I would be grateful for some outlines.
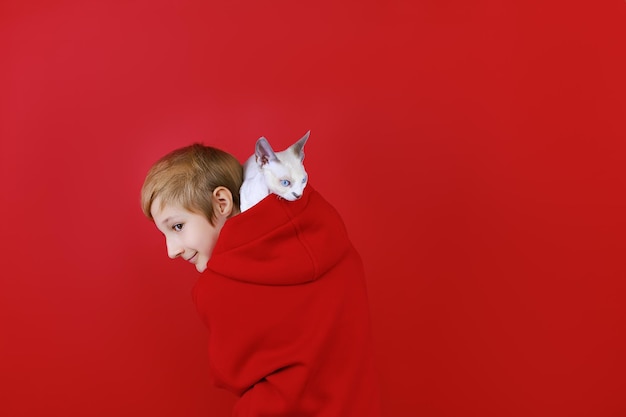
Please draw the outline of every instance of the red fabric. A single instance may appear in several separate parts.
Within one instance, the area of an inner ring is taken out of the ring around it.
[[[228,389],[240,397],[233,412],[236,417],[284,416],[349,417],[376,417],[380,415],[376,371],[372,359],[368,302],[361,260],[348,238],[343,222],[337,212],[309,184],[302,199],[291,203],[271,195],[249,210],[228,220],[223,228],[207,269],[195,285],[193,293],[197,309],[209,330],[209,360],[211,377],[216,385]]]

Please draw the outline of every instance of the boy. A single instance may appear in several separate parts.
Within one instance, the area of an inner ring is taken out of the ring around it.
[[[343,223],[337,212],[309,184],[300,200],[292,202],[269,196],[243,214],[239,212],[239,190],[242,180],[242,166],[232,155],[212,147],[196,144],[173,151],[160,159],[149,171],[141,192],[143,212],[165,236],[168,254],[172,258],[180,257],[192,263],[202,274],[193,289],[193,298],[200,316],[209,329],[209,363],[212,381],[216,386],[230,390],[239,397],[232,416],[313,417],[380,417],[376,375],[372,359],[368,302],[361,260],[349,240]]]

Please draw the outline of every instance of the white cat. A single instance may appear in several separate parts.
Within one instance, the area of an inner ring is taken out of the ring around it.
[[[304,155],[303,148],[309,136],[310,130],[304,136],[285,150],[275,153],[265,137],[259,138],[256,143],[255,152],[244,164],[244,180],[240,189],[240,207],[243,212],[256,204],[271,193],[290,201],[295,201],[301,197],[308,180],[303,163]]]

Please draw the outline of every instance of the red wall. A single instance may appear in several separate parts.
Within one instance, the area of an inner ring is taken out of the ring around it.
[[[192,267],[167,259],[163,238],[141,214],[138,201],[142,179],[151,163],[171,149],[198,141],[222,147],[244,160],[261,134],[281,149],[311,129],[306,161],[312,183],[339,209],[365,262],[386,416],[595,416],[626,416],[626,265],[624,258],[626,227],[626,101],[626,2],[326,1],[31,1],[11,0],[0,5],[1,262],[0,267],[0,416],[227,416],[234,399],[208,385],[205,331],[196,315],[189,293],[198,275]]]

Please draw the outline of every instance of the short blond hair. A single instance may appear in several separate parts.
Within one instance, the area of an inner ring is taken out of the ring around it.
[[[150,168],[141,190],[141,205],[144,214],[149,220],[154,221],[151,211],[152,204],[158,196],[161,207],[174,204],[179,205],[185,209],[200,214],[204,214],[212,225],[215,218],[213,207],[212,194],[218,186],[225,186],[232,194],[235,211],[239,211],[240,203],[239,192],[243,179],[243,169],[241,164],[233,155],[216,148],[197,143],[192,145],[174,150],[160,159]]]

